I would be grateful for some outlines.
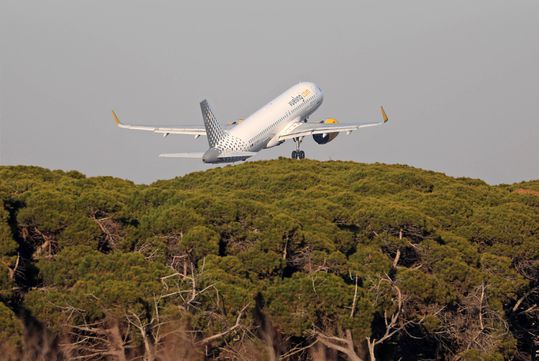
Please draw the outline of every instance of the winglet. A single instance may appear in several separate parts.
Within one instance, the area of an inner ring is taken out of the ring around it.
[[[389,119],[382,105],[380,108],[381,113],[384,123],[386,123]]]
[[[121,123],[118,118],[115,112],[113,110],[112,113],[115,123],[119,126],[121,126]]]

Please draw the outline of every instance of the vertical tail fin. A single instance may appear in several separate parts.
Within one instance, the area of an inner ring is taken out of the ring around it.
[[[216,118],[211,110],[207,100],[203,100],[200,104],[207,135],[208,140],[210,148],[214,147],[218,142],[226,137],[226,132]]]

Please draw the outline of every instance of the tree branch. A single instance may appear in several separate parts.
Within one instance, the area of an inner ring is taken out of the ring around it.
[[[250,304],[247,304],[239,311],[235,324],[226,330],[217,334],[207,337],[196,343],[201,344],[206,344],[223,337],[236,329],[240,327],[240,323],[242,315],[245,310],[249,305]]]

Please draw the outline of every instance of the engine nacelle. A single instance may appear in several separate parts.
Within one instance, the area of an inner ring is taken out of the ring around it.
[[[335,132],[333,133],[329,133],[317,134],[313,135],[313,138],[317,144],[326,144],[328,143],[337,137],[338,133],[339,132]],[[336,124],[338,120],[331,118],[329,118],[325,120],[320,122],[320,123],[327,124]]]

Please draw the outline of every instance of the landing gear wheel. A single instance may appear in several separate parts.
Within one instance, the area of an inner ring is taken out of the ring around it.
[[[303,137],[296,137],[298,138],[293,138],[293,139],[296,144],[296,150],[292,152],[292,159],[304,159],[305,157],[305,152],[301,150],[300,151],[300,146],[303,139]]]

